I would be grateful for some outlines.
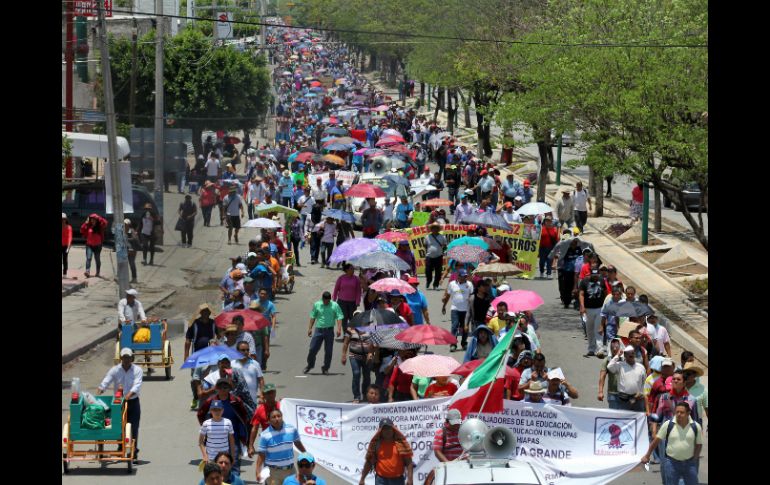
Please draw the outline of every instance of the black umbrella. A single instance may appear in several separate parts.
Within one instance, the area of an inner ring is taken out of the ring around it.
[[[640,302],[627,302],[613,302],[607,307],[606,314],[618,317],[638,317],[648,315],[654,313],[648,305]]]
[[[422,344],[417,344],[404,342],[395,338],[396,335],[404,330],[400,328],[389,328],[382,330],[377,330],[371,334],[371,342],[381,348],[387,348],[397,350],[419,349]]]
[[[362,312],[355,315],[350,320],[349,325],[355,327],[361,327],[373,324],[380,325],[385,325],[401,323],[401,320],[397,314],[392,311],[388,310],[373,309],[368,311]]]
[[[318,151],[316,148],[307,146],[308,147],[304,147],[300,148],[299,152],[301,153],[305,152],[318,153]]]
[[[389,174],[382,177],[382,179],[387,181],[392,184],[400,185],[409,187],[410,183],[409,180],[404,177],[394,174]]]
[[[475,213],[464,216],[461,222],[468,224],[474,224],[482,226],[506,230],[510,230],[512,227],[505,219],[502,215],[489,212],[484,212],[480,213]]]
[[[347,129],[339,127],[331,127],[333,128],[328,128],[321,134],[325,137],[329,135],[348,136],[350,135],[350,133]]]

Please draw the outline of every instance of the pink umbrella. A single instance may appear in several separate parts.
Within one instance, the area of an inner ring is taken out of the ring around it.
[[[389,106],[387,105],[382,105],[372,108],[373,111],[385,111],[389,110]]]
[[[389,292],[395,290],[403,294],[409,294],[414,293],[418,290],[415,289],[405,281],[397,278],[384,278],[370,285],[370,288],[382,292]]]
[[[508,311],[513,312],[530,311],[539,307],[544,304],[544,300],[539,295],[533,291],[527,290],[515,290],[511,291],[508,291],[496,298],[490,303],[493,308],[500,302],[505,302],[508,306]]]
[[[389,138],[383,138],[378,141],[375,145],[377,147],[383,147],[393,145],[397,145],[403,142],[400,141],[395,139]]]
[[[453,370],[458,367],[459,363],[455,359],[451,357],[433,354],[427,354],[414,357],[407,360],[400,364],[400,370],[404,373],[425,377],[450,376]]]
[[[410,343],[417,343],[427,345],[448,345],[457,344],[457,339],[450,332],[440,327],[432,325],[415,325],[407,329],[396,335],[396,339]]]
[[[345,194],[346,197],[354,197],[373,198],[384,197],[386,194],[381,188],[374,185],[368,184],[356,184],[351,186]]]
[[[357,156],[363,155],[370,149],[366,148],[362,148],[360,149],[355,151],[353,154]]]
[[[392,231],[390,231],[376,236],[375,239],[380,239],[385,240],[391,242],[398,242],[404,239],[406,236],[404,233]]]

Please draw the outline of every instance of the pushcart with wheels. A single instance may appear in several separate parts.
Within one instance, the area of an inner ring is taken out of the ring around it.
[[[150,322],[147,326],[150,331],[150,341],[141,343],[133,341],[134,334],[139,328],[133,324],[122,324],[120,327],[120,339],[116,342],[114,360],[116,366],[120,361],[120,351],[124,348],[130,348],[134,354],[134,364],[150,369],[163,367],[165,372],[165,376],[167,380],[171,378],[171,368],[174,362],[171,350],[170,342],[167,338],[167,322],[165,319],[157,322]]]
[[[135,450],[135,442],[132,436],[131,424],[127,422],[127,406],[124,398],[105,395],[94,397],[105,403],[109,408],[106,412],[107,418],[104,429],[88,429],[81,426],[82,415],[86,405],[82,394],[75,402],[71,402],[68,422],[64,425],[62,433],[62,455],[63,470],[65,474],[70,472],[69,464],[74,461],[125,462],[127,466],[127,473],[132,473]]]

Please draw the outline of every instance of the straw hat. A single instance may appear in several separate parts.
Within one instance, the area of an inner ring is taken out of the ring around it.
[[[192,325],[195,320],[200,316],[203,310],[208,310],[210,313],[210,318],[214,318],[215,313],[213,307],[207,303],[203,303],[198,306],[195,314],[188,320],[188,325]]]
[[[688,362],[684,365],[683,370],[684,372],[690,371],[695,373],[697,377],[702,377],[705,373],[703,369],[699,366],[691,362]]]
[[[524,391],[525,393],[534,394],[543,394],[547,391],[546,390],[539,381],[534,381],[536,382],[531,383],[529,389],[525,389]]]

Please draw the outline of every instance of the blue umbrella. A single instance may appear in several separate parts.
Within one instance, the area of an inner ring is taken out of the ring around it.
[[[350,144],[333,143],[323,148],[324,150],[333,151],[347,151],[356,145]]]
[[[330,140],[338,138],[337,136],[329,136],[325,137],[320,140],[321,142],[325,142]]]
[[[287,159],[289,162],[293,162],[299,154],[301,152],[295,152],[290,155],[289,155]]]
[[[390,242],[385,240],[379,239],[373,239],[379,244],[381,251],[386,252],[393,254],[395,254],[397,250],[396,246]]]
[[[306,97],[315,97],[318,95],[316,94],[317,93],[311,92],[304,95]]]
[[[464,217],[461,222],[469,224],[474,224],[482,226],[506,230],[512,229],[512,227],[505,219],[502,215],[497,214],[490,212],[484,212],[480,213],[475,213]]]
[[[447,249],[452,249],[457,246],[465,245],[469,245],[478,246],[486,250],[489,249],[489,244],[480,237],[463,236],[451,242],[447,247]]]
[[[221,353],[227,355],[230,360],[237,360],[243,358],[243,354],[232,348],[222,345],[215,346],[209,346],[194,353],[187,358],[181,368],[181,369],[207,366],[216,364],[218,360],[218,357]]]
[[[355,222],[355,218],[353,214],[339,209],[327,209],[321,214],[325,217],[330,217],[336,220],[338,220],[351,223],[351,224]]]

